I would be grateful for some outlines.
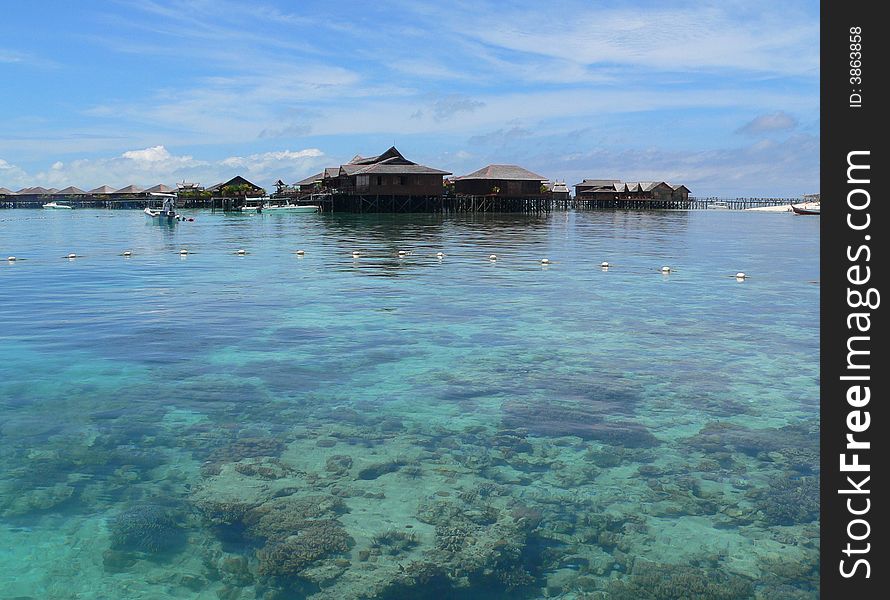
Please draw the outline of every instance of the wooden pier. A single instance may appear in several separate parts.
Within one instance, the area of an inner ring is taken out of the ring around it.
[[[429,196],[369,195],[349,193],[315,192],[303,193],[272,194],[271,201],[285,201],[296,204],[320,206],[321,212],[382,213],[465,213],[488,212],[513,213],[544,213],[554,211],[581,210],[674,210],[722,209],[739,210],[751,208],[785,205],[804,202],[799,198],[706,198],[690,197],[686,200],[672,200],[648,198],[604,199],[570,198],[555,198],[547,194],[511,197],[496,195],[475,195],[449,194]],[[63,201],[77,208],[139,209],[160,204],[159,198],[136,195],[117,197],[81,195],[76,197],[48,196],[24,196],[9,195],[0,197],[0,208],[41,208],[43,204],[54,200]],[[244,197],[215,197],[179,197],[175,206],[186,209],[240,210]]]

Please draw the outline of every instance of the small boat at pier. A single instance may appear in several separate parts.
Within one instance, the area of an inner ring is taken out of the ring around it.
[[[797,205],[792,204],[791,207],[792,212],[799,215],[820,215],[821,206],[819,202],[816,203]]]
[[[156,223],[174,223],[180,221],[193,221],[194,219],[190,217],[186,217],[178,213],[165,211],[161,209],[144,208],[144,213],[149,220]]]
[[[238,209],[243,213],[262,213],[266,208],[266,202],[270,199],[265,196],[263,197],[246,197],[244,200],[245,203]]]
[[[42,205],[42,208],[47,209],[66,209],[70,210],[74,208],[72,206],[61,202],[52,201]]]
[[[315,205],[282,204],[278,205],[270,205],[263,208],[263,211],[278,212],[310,213],[314,213],[319,212],[319,206]]]
[[[175,223],[179,221],[195,221],[190,217],[186,217],[175,212],[174,208],[176,195],[163,193],[153,193],[150,195],[164,198],[163,207],[160,209],[155,209],[148,207],[144,208],[144,213],[150,221],[158,224],[165,223]]]

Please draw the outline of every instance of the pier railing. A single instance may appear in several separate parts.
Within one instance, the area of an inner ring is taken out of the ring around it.
[[[803,202],[802,198],[764,197],[690,197],[686,199],[630,198],[599,199],[554,197],[546,194],[520,197],[480,196],[447,194],[434,196],[384,196],[323,192],[312,193],[273,195],[273,199],[320,206],[323,212],[536,212],[603,209],[610,210],[706,209],[743,209],[784,205]],[[112,197],[83,195],[77,196],[54,195],[12,195],[0,196],[0,208],[38,208],[52,200],[64,201],[76,207],[119,209],[137,209],[159,205],[159,199],[142,195]],[[219,198],[187,197],[176,200],[177,208],[214,209],[225,209],[227,205]]]
[[[794,203],[798,204],[802,202],[801,198],[758,197],[746,198],[735,198],[713,197],[702,198],[698,197],[690,197],[689,199],[692,209],[706,209],[719,208],[741,210],[752,208],[787,205]]]

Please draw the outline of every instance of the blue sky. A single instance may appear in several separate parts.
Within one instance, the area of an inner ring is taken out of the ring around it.
[[[793,196],[819,191],[819,2],[732,1],[722,2],[346,2],[179,0],[63,1],[3,2],[0,43],[0,188],[170,184],[187,179],[209,185],[239,174],[268,187],[278,178],[292,182],[357,155],[374,155],[395,144],[409,159],[463,175],[491,163],[518,164],[542,175],[574,184],[586,177],[683,182],[698,196]]]

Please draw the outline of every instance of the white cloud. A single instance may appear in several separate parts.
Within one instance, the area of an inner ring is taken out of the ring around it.
[[[798,122],[794,117],[783,111],[778,111],[773,113],[760,115],[743,126],[738,129],[737,133],[753,135],[793,129],[797,126]]]
[[[23,187],[32,187],[28,179],[27,174],[23,169],[0,158],[0,187],[5,187],[12,190],[19,189]]]
[[[295,182],[328,162],[323,152],[314,148],[295,151],[286,150],[231,157],[220,160],[199,160],[190,155],[176,155],[160,145],[136,150],[128,150],[117,156],[102,158],[83,158],[66,162],[56,161],[47,169],[31,173],[0,158],[0,186],[17,188],[37,186],[62,188],[72,185],[85,189],[106,185],[121,187],[131,184],[146,187],[160,183],[171,184],[184,180],[201,182],[205,185],[211,185],[240,174],[261,185],[268,186],[278,178]]]

